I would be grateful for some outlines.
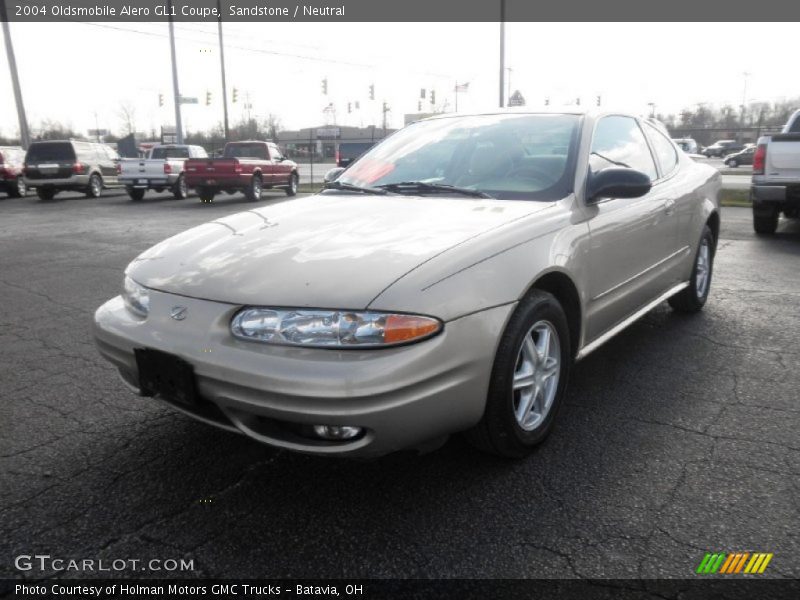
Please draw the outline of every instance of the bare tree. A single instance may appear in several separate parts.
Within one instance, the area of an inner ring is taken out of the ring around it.
[[[134,106],[130,102],[126,101],[122,102],[117,112],[117,114],[122,124],[123,135],[134,134],[136,131],[136,126],[135,122],[136,118],[136,111]]]

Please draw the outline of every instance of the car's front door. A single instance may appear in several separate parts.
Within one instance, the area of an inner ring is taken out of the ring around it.
[[[641,197],[632,199],[616,198],[587,199],[590,237],[586,342],[592,342],[663,292],[662,268],[671,251],[675,234],[674,211],[657,185],[650,192]],[[653,180],[659,179],[656,164],[640,126],[633,117],[611,115],[601,118],[595,125],[589,159],[589,177],[605,168],[627,166],[645,173]]]
[[[288,179],[290,167],[283,162],[283,157],[277,145],[273,144],[269,144],[269,149],[272,161],[272,168],[273,184],[278,185],[286,183]]]

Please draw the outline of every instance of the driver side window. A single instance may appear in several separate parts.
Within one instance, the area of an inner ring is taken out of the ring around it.
[[[600,119],[595,128],[589,160],[590,171],[594,173],[606,168],[616,166],[627,166],[645,173],[654,181],[658,178],[654,160],[646,141],[644,135],[634,118],[621,116],[608,116]]]

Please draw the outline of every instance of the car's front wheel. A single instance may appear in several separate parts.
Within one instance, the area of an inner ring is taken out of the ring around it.
[[[555,297],[547,292],[535,290],[520,302],[503,334],[496,356],[484,414],[480,422],[466,434],[469,441],[481,450],[511,458],[522,458],[547,436],[551,429],[567,385],[572,358],[568,325],[564,311]]]
[[[716,245],[713,233],[709,227],[705,225],[696,254],[689,286],[669,299],[670,306],[676,311],[689,313],[700,311],[706,303],[710,289],[713,270],[713,263]]]
[[[202,203],[208,203],[212,202],[215,196],[214,190],[212,189],[202,187],[197,189],[198,195]]]
[[[775,233],[778,227],[779,221],[780,211],[776,208],[766,211],[753,207],[753,223],[754,231],[760,235],[771,235]]]
[[[41,200],[48,201],[53,199],[56,193],[56,190],[52,188],[37,188],[37,195]]]
[[[140,188],[136,188],[128,187],[126,190],[130,198],[134,201],[140,201],[144,198],[145,194],[145,190]]]
[[[726,161],[726,165],[731,168],[737,168],[739,165],[737,160],[735,159],[728,159],[730,160]]]

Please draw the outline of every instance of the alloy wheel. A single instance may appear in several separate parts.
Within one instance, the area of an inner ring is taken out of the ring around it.
[[[711,250],[707,239],[703,238],[697,256],[695,287],[698,298],[704,298],[708,288],[710,270]]]
[[[514,413],[518,424],[524,431],[533,431],[546,419],[556,395],[561,369],[561,351],[559,337],[555,328],[550,322],[542,320],[535,323],[525,335],[518,353],[512,388]]]

